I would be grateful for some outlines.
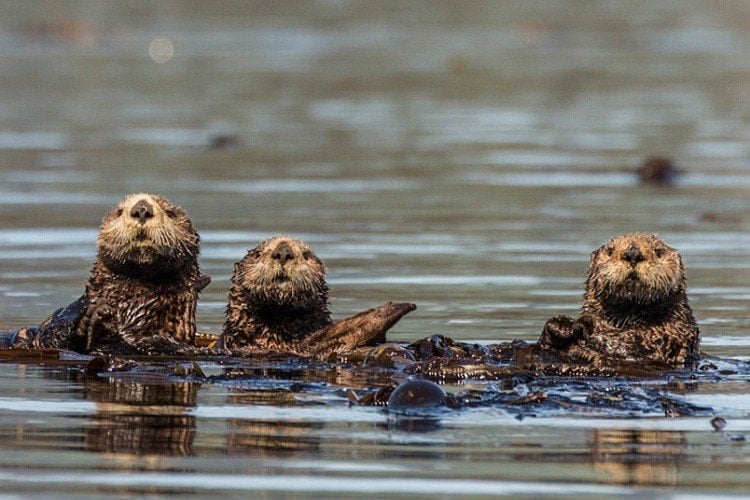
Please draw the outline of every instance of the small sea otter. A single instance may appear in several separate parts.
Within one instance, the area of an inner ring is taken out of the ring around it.
[[[19,330],[14,342],[14,347],[59,348],[85,352],[150,353],[171,354],[194,344],[196,332],[195,313],[198,293],[211,279],[200,274],[197,259],[199,252],[199,237],[187,215],[182,208],[157,195],[139,193],[127,196],[104,217],[97,240],[98,254],[83,296],[68,307],[57,311],[39,327]]]
[[[389,302],[381,306],[333,323],[330,316],[328,293],[324,264],[305,243],[290,237],[277,236],[264,241],[249,251],[245,257],[235,265],[227,310],[227,318],[217,345],[217,349],[233,352],[263,349],[288,352],[309,356],[321,356],[383,341],[386,332],[404,315],[416,308],[414,304]]]
[[[606,364],[608,359],[675,368],[692,368],[698,359],[699,331],[686,295],[687,287],[682,260],[677,250],[668,246],[655,235],[633,233],[616,237],[592,253],[582,314],[577,320],[564,316],[552,318],[546,323],[538,345],[554,352],[564,353],[571,361],[592,364]]]
[[[655,156],[646,159],[637,169],[636,173],[641,183],[646,184],[652,184],[665,187],[673,185],[677,180],[681,173],[679,168],[668,158],[659,156]]]

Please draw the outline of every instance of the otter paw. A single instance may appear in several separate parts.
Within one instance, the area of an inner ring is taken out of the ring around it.
[[[573,338],[576,339],[585,338],[589,336],[594,333],[596,325],[596,320],[592,317],[587,315],[583,315],[574,322],[572,326],[572,330]]]
[[[95,325],[113,319],[115,315],[113,310],[109,306],[102,304],[97,307],[91,312],[90,317],[91,318],[90,322]]]
[[[577,337],[574,331],[574,320],[567,316],[555,316],[547,321],[544,326],[540,337],[538,341],[539,346],[545,348],[562,349],[572,344]]]
[[[186,346],[184,346],[169,337],[158,335],[141,338],[132,345],[139,353],[151,356],[156,355],[177,355],[185,353],[190,349]]]

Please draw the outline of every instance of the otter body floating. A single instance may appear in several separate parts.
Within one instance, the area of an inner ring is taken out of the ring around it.
[[[632,233],[616,237],[592,253],[581,317],[575,320],[566,316],[551,318],[545,326],[539,341],[540,346],[563,353],[573,361],[604,367],[612,360],[639,362],[672,368],[692,368],[698,360],[699,330],[688,302],[686,280],[681,256],[677,250],[668,246],[658,236],[639,233]]]
[[[209,283],[210,278],[200,274],[197,259],[199,252],[199,237],[187,215],[182,208],[157,195],[139,193],[127,196],[104,217],[97,240],[98,253],[83,296],[67,307],[57,311],[39,327],[20,329],[13,342],[14,347],[67,349],[79,352],[154,353],[169,354],[194,346],[196,331],[195,313],[198,292]]]
[[[385,333],[403,316],[417,307],[412,303],[389,303],[333,323],[329,310],[328,287],[325,280],[325,268],[322,262],[305,243],[290,237],[277,236],[264,241],[250,251],[235,266],[227,309],[227,318],[216,348],[234,353],[262,349],[276,350],[308,356],[324,357],[330,354],[376,343],[385,340]]]

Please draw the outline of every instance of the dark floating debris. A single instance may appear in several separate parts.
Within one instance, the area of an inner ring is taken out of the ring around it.
[[[209,150],[231,150],[240,148],[241,142],[239,136],[231,134],[217,134],[209,137]]]
[[[680,171],[671,159],[660,156],[655,156],[646,159],[636,171],[636,172],[641,183],[658,185],[663,186],[669,186],[675,183],[680,175]]]
[[[372,406],[378,406],[382,407],[386,406],[389,398],[396,386],[387,386],[366,392],[361,397],[352,389],[346,390],[346,395],[351,405]]]
[[[415,362],[415,358],[412,352],[406,348],[396,343],[388,342],[377,346],[369,351],[363,361],[364,366],[369,367],[374,367],[393,368],[402,367]]]
[[[708,211],[699,214],[698,218],[700,222],[707,223],[715,223],[719,224],[723,223],[728,224],[737,224],[742,222],[742,218],[739,214]]]
[[[410,377],[394,389],[387,401],[387,408],[390,413],[398,413],[403,414],[420,413],[427,409],[432,409],[446,406],[447,394],[439,385],[431,381],[423,379]]]
[[[443,410],[450,406],[458,407],[457,403],[437,384],[431,381],[419,378],[409,377],[394,389],[387,401],[386,410],[389,414],[388,425],[389,429],[411,432],[429,432],[439,430],[442,426],[440,418]]]
[[[721,417],[718,416],[713,418],[710,422],[715,431],[720,431],[724,429],[726,427],[727,423],[725,419]]]
[[[0,331],[0,349],[7,349],[12,347],[14,341],[17,333],[16,331]]]
[[[92,356],[57,350],[0,349],[0,362],[31,363],[43,365],[88,382],[158,385],[187,383],[219,385],[236,392],[271,399],[280,397],[295,404],[326,404],[334,397],[354,405],[380,407],[387,411],[390,429],[402,418],[396,429],[427,430],[435,428],[448,412],[490,408],[518,418],[587,414],[605,417],[682,416],[704,417],[718,432],[727,424],[713,409],[689,403],[680,396],[695,391],[703,382],[750,381],[750,362],[704,356],[696,370],[626,371],[608,376],[587,372],[582,376],[531,344],[511,342],[494,345],[465,344],[437,335],[410,344],[390,343],[354,353],[342,353],[334,359],[327,361],[264,351],[248,357],[204,353],[199,356]],[[464,389],[449,394],[440,384],[448,380],[460,385],[470,382]],[[726,439],[741,440],[746,436],[733,434]],[[433,422],[405,422],[409,419],[428,420]]]

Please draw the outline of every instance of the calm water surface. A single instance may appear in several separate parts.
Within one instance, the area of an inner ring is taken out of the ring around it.
[[[0,10],[0,325],[33,325],[80,294],[95,253],[96,228],[107,209],[131,191],[158,192],[184,205],[202,235],[201,267],[213,277],[198,309],[199,329],[219,331],[233,262],[262,239],[281,232],[306,239],[327,263],[335,316],[341,317],[388,300],[409,300],[420,306],[389,333],[393,340],[414,340],[437,332],[465,341],[534,340],[548,316],[577,311],[590,252],[614,235],[633,230],[656,232],[682,252],[688,272],[690,299],[701,326],[705,353],[750,359],[750,218],[750,5],[746,2],[653,3],[649,2],[321,2],[174,2],[151,5],[135,2],[7,3]],[[747,380],[706,381],[671,390],[685,401],[710,407],[729,422],[723,432],[714,432],[707,417],[667,418],[660,414],[614,418],[574,411],[520,420],[501,406],[446,412],[433,430],[415,433],[393,426],[379,409],[349,406],[343,390],[355,383],[330,372],[318,379],[305,374],[293,380],[258,377],[238,386],[157,380],[83,380],[68,366],[0,363],[0,478],[5,492],[86,494],[141,493],[235,494],[253,492],[312,495],[508,494],[601,496],[744,493],[750,480],[750,401]],[[637,185],[631,172],[648,154],[675,157],[685,174],[678,186],[667,190]],[[161,65],[149,58],[149,44],[158,37],[170,40],[174,56]],[[231,137],[234,148],[211,149],[220,137]],[[494,391],[493,384],[475,382],[468,385]]]

